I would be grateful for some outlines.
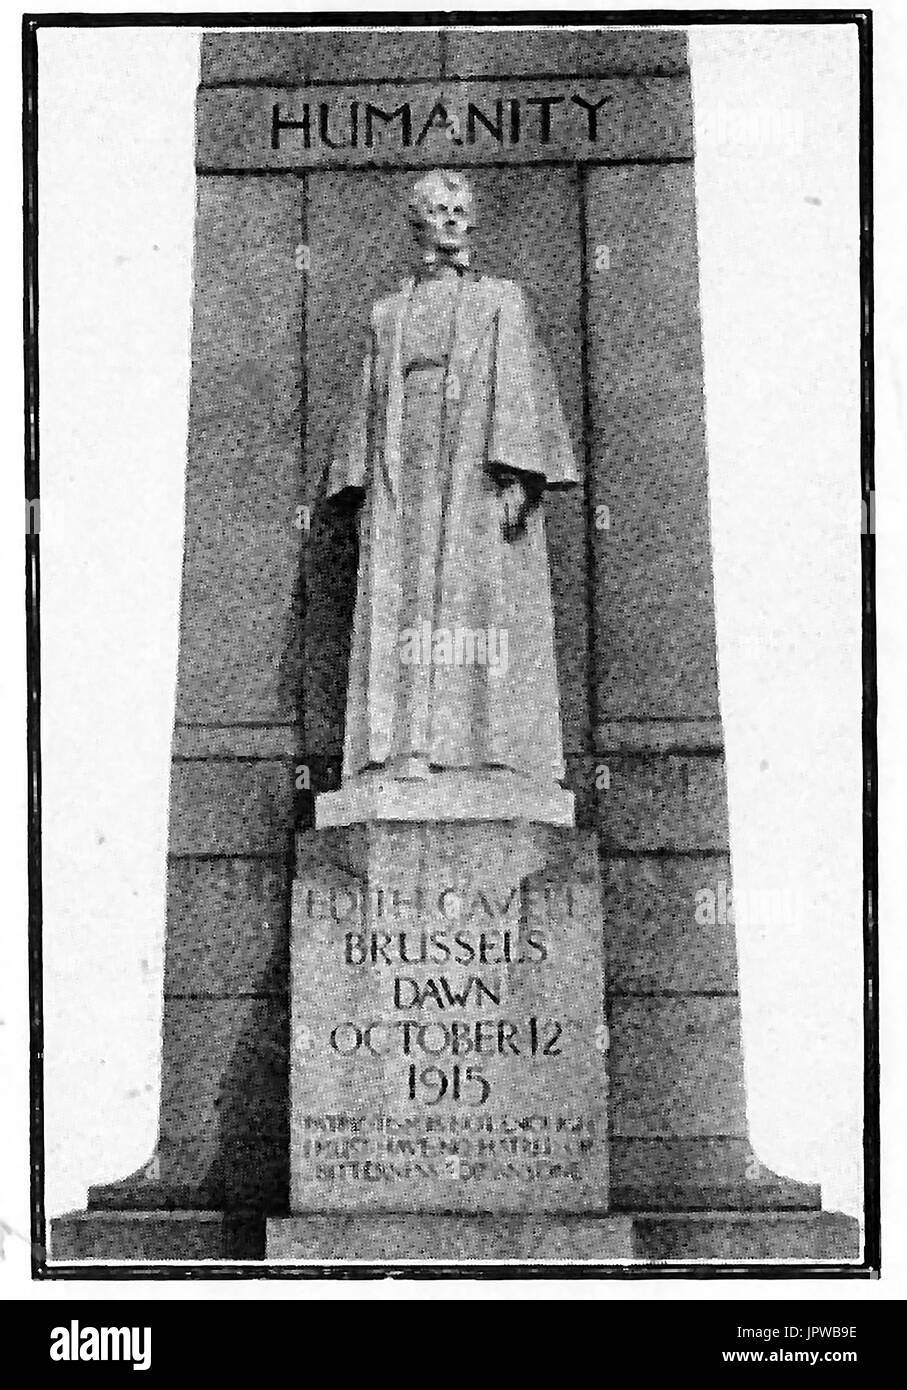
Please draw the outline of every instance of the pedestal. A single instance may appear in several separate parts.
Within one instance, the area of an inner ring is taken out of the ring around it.
[[[272,1261],[324,1264],[335,1262],[397,1267],[410,1264],[451,1265],[466,1262],[502,1266],[551,1264],[553,1277],[564,1263],[597,1267],[640,1262],[689,1265],[692,1261],[717,1264],[854,1262],[859,1256],[859,1233],[854,1219],[836,1212],[712,1212],[676,1214],[614,1213],[610,1215],[482,1216],[471,1217],[391,1215],[365,1216],[294,1216],[270,1219],[267,1224],[267,1258]]]
[[[595,836],[536,824],[488,821],[473,823],[376,823],[301,835],[291,930],[290,1202],[294,1214],[407,1215],[408,1224],[432,1214],[602,1214],[608,1211],[607,1118],[607,1029],[605,1024],[601,894]]]
[[[271,1219],[267,1225],[268,1260],[325,1263],[337,1261],[378,1265],[488,1263],[509,1265],[583,1261],[598,1264],[625,1262],[634,1257],[634,1221],[629,1216],[545,1215],[493,1215],[453,1216],[434,1213],[430,1215],[326,1216],[295,1216]]]
[[[476,773],[455,770],[435,772],[422,781],[396,781],[377,772],[352,779],[336,792],[322,794],[316,798],[316,827],[322,829],[334,826],[398,821],[432,823],[443,822],[468,823],[486,821],[573,826],[575,796],[555,783],[541,784],[506,770],[492,770]]]
[[[779,1177],[758,1164],[746,1139],[744,1098],[736,1051],[728,1074],[715,1073],[707,1087],[715,1113],[740,1110],[740,1138],[706,1138],[710,1120],[696,1092],[696,1067],[714,1065],[712,1040],[699,1029],[687,1042],[691,1058],[666,1056],[664,1033],[652,1028],[635,1039],[636,1084],[622,1050],[614,1060],[608,1016],[613,983],[626,959],[626,941],[603,893],[599,840],[594,832],[514,821],[420,822],[403,818],[307,832],[299,836],[291,931],[290,1215],[267,1220],[266,1252],[268,1260],[318,1263],[355,1262],[378,1265],[578,1262],[597,1267],[632,1262],[857,1260],[860,1252],[857,1222],[819,1209],[818,1189]],[[661,1124],[671,1124],[672,1087],[686,1094],[688,1136],[650,1138],[644,1129],[629,1150],[638,1171],[627,1171],[627,1100],[634,1095],[639,1115],[658,1065],[669,1072],[660,1082]],[[616,1065],[623,1113],[609,1107]],[[617,1189],[610,1178],[614,1153],[623,1167]]]
[[[452,775],[419,785],[373,779],[318,800],[318,822],[344,817],[351,824],[300,836],[291,930],[291,1216],[268,1221],[267,1250],[270,1259],[397,1261],[529,1261],[586,1258],[601,1262],[632,1258],[632,1220],[608,1214],[607,1055],[602,901],[597,837],[553,822],[572,820],[572,798],[554,787],[540,791],[506,777]]]

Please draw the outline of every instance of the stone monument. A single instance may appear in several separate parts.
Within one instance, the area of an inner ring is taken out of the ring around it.
[[[703,893],[727,894],[730,874],[723,740],[718,702],[698,303],[691,95],[682,31],[435,28],[221,32],[203,37],[197,132],[198,190],[191,411],[177,716],[174,736],[160,1132],[155,1156],[134,1177],[90,1190],[88,1209],[53,1222],[51,1258],[442,1261],[857,1259],[857,1222],[822,1210],[817,1188],[773,1175],[755,1157],[747,1137],[733,925],[695,912]],[[421,261],[402,289],[411,233],[400,211],[411,201]]]

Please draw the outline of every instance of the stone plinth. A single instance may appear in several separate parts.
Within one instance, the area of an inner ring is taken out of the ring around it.
[[[267,1259],[275,1261],[324,1263],[334,1261],[393,1266],[424,1263],[442,1265],[460,1262],[543,1265],[551,1261],[553,1274],[564,1261],[593,1270],[642,1261],[672,1265],[701,1261],[715,1264],[856,1262],[860,1257],[859,1223],[851,1216],[825,1212],[750,1213],[742,1212],[679,1212],[655,1216],[639,1213],[604,1216],[431,1217],[397,1216],[295,1216],[270,1219],[267,1224]]]
[[[261,1260],[265,1253],[264,1221],[259,1214],[196,1210],[159,1210],[117,1210],[76,1212],[53,1219],[49,1255],[53,1262],[145,1262]]]
[[[859,1222],[853,1217],[837,1212],[775,1211],[760,1213],[737,1211],[703,1211],[633,1215],[633,1257],[639,1260],[674,1262],[707,1261],[724,1263],[771,1262],[854,1262],[860,1259],[861,1243]]]
[[[594,836],[513,822],[380,824],[301,835],[291,930],[291,1209],[296,1213],[605,1213],[608,1206],[607,1137],[607,1031],[605,1027],[601,896]]]
[[[297,1216],[270,1219],[267,1225],[267,1258],[276,1261],[337,1261],[379,1264],[487,1262],[535,1264],[551,1261],[586,1261],[595,1264],[625,1262],[634,1256],[633,1220],[626,1216],[546,1215],[531,1215],[470,1217],[437,1215],[331,1216]]]
[[[398,780],[375,773],[352,778],[339,791],[324,793],[316,797],[316,828],[380,822],[455,822],[508,821],[567,826],[574,824],[574,795],[555,783],[539,784],[510,771],[479,772],[449,771],[434,772],[424,780]]]

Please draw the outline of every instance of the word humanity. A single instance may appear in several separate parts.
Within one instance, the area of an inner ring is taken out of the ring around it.
[[[408,98],[393,106],[388,102],[384,106],[361,98],[306,101],[290,110],[281,101],[272,104],[271,149],[280,150],[284,140],[296,139],[307,151],[318,146],[331,150],[379,148],[389,143],[403,149],[419,148],[433,137],[440,136],[456,148],[484,143],[513,148],[526,141],[546,145],[563,137],[595,144],[603,132],[602,114],[617,94],[608,89],[601,95],[584,95],[581,91],[557,92],[548,90],[537,94],[462,101]]]

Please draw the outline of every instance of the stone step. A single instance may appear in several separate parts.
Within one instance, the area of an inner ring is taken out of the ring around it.
[[[581,1262],[592,1266],[633,1263],[709,1261],[723,1264],[774,1261],[804,1264],[858,1262],[861,1250],[859,1223],[854,1217],[835,1212],[721,1212],[467,1216],[400,1214],[341,1215],[291,1215],[266,1219],[256,1214],[190,1211],[74,1212],[51,1221],[50,1263],[177,1261],[297,1263],[420,1264]]]

